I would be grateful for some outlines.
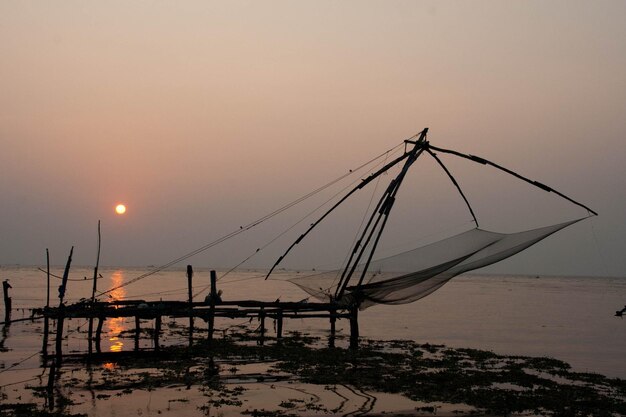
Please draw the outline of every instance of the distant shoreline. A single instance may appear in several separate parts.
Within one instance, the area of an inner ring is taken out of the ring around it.
[[[471,277],[496,278],[562,278],[593,279],[597,278],[606,279],[626,279],[626,276],[591,275],[572,275],[550,274],[529,274],[482,272],[463,273],[454,279]],[[159,267],[154,265],[140,266],[122,266],[100,265],[98,270],[120,270],[137,271],[135,270],[150,271]],[[45,265],[2,264],[0,269],[26,269],[31,268],[35,269],[40,268],[44,269]],[[327,270],[284,269],[279,269],[274,273],[289,274],[299,274],[309,272],[323,272]],[[218,268],[206,266],[199,266],[193,265],[195,272],[207,272],[211,270],[215,270],[219,272],[228,271],[229,267]],[[238,268],[237,271],[243,273],[251,273],[256,272],[260,273],[267,272],[270,268]],[[186,265],[181,265],[167,268],[162,271],[179,271],[184,272],[186,269]],[[93,270],[93,265],[74,265],[72,269],[88,269]],[[61,269],[65,266],[60,264],[58,265],[51,265],[51,269]]]

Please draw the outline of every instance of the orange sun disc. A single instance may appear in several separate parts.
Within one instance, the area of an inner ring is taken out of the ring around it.
[[[122,204],[118,204],[115,208],[115,212],[120,215],[125,213],[126,211],[126,206]]]

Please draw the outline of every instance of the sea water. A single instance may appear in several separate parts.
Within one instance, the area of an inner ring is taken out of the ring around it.
[[[554,357],[569,363],[577,371],[594,372],[613,377],[626,378],[626,322],[614,314],[626,304],[626,278],[584,277],[542,277],[481,275],[466,275],[455,278],[438,291],[419,301],[404,305],[377,305],[359,313],[360,336],[381,340],[408,339],[426,343],[491,350],[498,354]],[[100,268],[99,291],[114,290],[99,296],[99,300],[128,299],[159,300],[187,300],[187,277],[184,269],[161,271],[127,286],[122,285],[148,272],[149,268],[108,268]],[[265,282],[263,271],[230,272],[218,281],[218,289],[223,290],[222,299],[227,300],[299,301],[307,298],[307,294],[285,279],[305,273],[281,271]],[[1,267],[0,280],[8,279],[12,287],[9,291],[13,301],[13,319],[28,317],[32,308],[45,306],[47,290],[46,275],[35,267]],[[27,321],[14,324],[2,332],[2,344],[10,350],[0,353],[0,362],[7,366],[29,356],[41,348],[41,325]],[[133,343],[119,337],[123,330],[134,330],[134,321],[123,319],[106,320],[104,328],[103,350],[133,350]],[[91,296],[93,269],[72,267],[65,300],[69,303]],[[323,336],[328,334],[329,323],[325,320],[292,319],[285,322],[285,331],[296,330]],[[86,350],[85,334],[71,330],[84,328],[84,320],[71,320],[69,324],[70,336],[66,344],[70,350]],[[195,301],[203,300],[208,290],[210,270],[196,268],[193,278]],[[52,277],[50,287],[50,306],[58,305],[59,278]],[[19,367],[37,367],[38,357],[22,362]],[[216,324],[218,329],[224,329],[237,323],[226,320]],[[340,322],[339,332],[347,335],[347,323]],[[62,267],[52,268],[53,275],[62,275]],[[218,270],[218,278],[225,274]]]

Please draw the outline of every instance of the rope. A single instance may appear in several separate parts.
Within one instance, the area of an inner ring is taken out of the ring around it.
[[[353,188],[347,193],[317,220],[311,224],[309,228],[297,238],[277,260],[270,269],[265,278],[267,280],[274,270],[291,251],[298,244],[318,225],[338,207],[355,193],[366,186],[376,178],[384,173],[400,162],[408,158],[410,154],[405,153],[400,156],[373,173],[366,178],[362,180],[360,184]]]
[[[264,278],[265,275],[254,275],[256,276],[242,278],[229,281],[223,283],[223,285],[230,284],[238,282],[250,280],[255,279]]]
[[[17,319],[12,320],[3,322],[0,322],[0,325],[9,325],[13,323],[27,321],[33,321],[38,320],[44,318],[44,316],[35,316],[31,317],[28,317]]]
[[[357,241],[370,209],[375,196],[382,177],[380,175],[377,180],[371,195],[370,200],[367,207],[364,212],[361,222],[355,233],[353,241],[349,247],[354,247]],[[348,258],[350,257],[350,252],[347,252],[341,265],[341,269],[338,269],[335,278],[330,286],[327,290],[335,286],[335,284],[345,266],[348,262]],[[406,154],[406,141],[405,144],[405,152]],[[386,156],[385,161],[386,163],[387,158]]]
[[[69,278],[66,280],[71,281],[93,281],[93,278],[89,278],[85,277],[82,279],[73,279]],[[50,273],[50,276],[61,280],[64,279],[60,276]],[[47,274],[47,271],[41,268],[36,268],[40,271]],[[103,278],[103,277],[100,273],[99,278]]]
[[[428,153],[434,158],[439,165],[445,172],[463,199],[477,227],[480,227],[474,212],[468,200],[462,190],[460,186],[454,177],[448,169],[443,163],[437,156],[436,154],[429,149],[426,149]]]
[[[33,354],[19,361],[4,369],[0,370],[0,374],[1,374],[10,370],[15,367],[32,358],[35,356],[40,354],[40,352],[38,351]]]
[[[36,376],[38,377],[35,377],[20,381],[6,384],[2,385],[0,385],[0,388],[2,388],[6,387],[23,383],[28,382],[35,380],[37,380],[41,378],[41,376]]]
[[[97,296],[101,296],[141,280],[170,267],[180,262],[207,250],[223,242],[255,227],[267,220],[283,212],[318,193],[326,189],[347,177],[353,175],[358,171],[384,156],[389,152],[394,150],[404,143],[400,143],[392,148],[351,170],[347,173],[334,180],[295,200],[264,216],[244,226],[240,226],[240,228],[221,237],[203,246],[177,258],[146,273],[140,275],[124,283],[105,291],[99,293]]]
[[[180,288],[172,289],[172,290],[153,292],[149,293],[137,294],[130,294],[125,297],[129,299],[146,296],[152,295],[173,294],[178,294],[176,293],[184,294],[188,291],[188,287],[182,287]]]
[[[347,185],[321,204],[307,214],[295,223],[276,236],[264,245],[258,248],[251,254],[243,260],[220,276],[218,281],[225,277],[245,263],[250,259],[269,246],[312,215],[337,197],[342,194],[361,179],[356,179],[356,180]],[[208,284],[191,297],[194,298],[211,287]],[[371,170],[375,169],[386,161],[387,157],[383,161],[374,166]]]
[[[537,187],[547,192],[552,192],[568,201],[585,209],[589,213],[596,216],[599,214],[585,205],[572,199],[569,197],[550,187],[537,181],[532,180],[521,175],[500,165],[480,157],[473,155],[465,154],[455,151],[441,148],[429,145],[429,148],[444,153],[446,153],[461,157],[483,165],[490,165],[495,168],[507,173],[519,179]]]

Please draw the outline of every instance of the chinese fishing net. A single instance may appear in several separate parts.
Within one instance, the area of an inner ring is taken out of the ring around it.
[[[350,283],[341,299],[336,301],[341,304],[350,304],[356,301],[362,309],[377,304],[403,304],[412,302],[429,295],[457,275],[495,263],[514,255],[560,230],[581,220],[576,220],[531,230],[508,234],[491,232],[476,228],[437,242],[415,249],[371,262],[360,286],[356,285],[363,272],[357,268]],[[290,280],[312,296],[324,301],[329,301],[337,288],[339,271],[332,271],[312,275],[294,278]]]

